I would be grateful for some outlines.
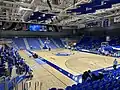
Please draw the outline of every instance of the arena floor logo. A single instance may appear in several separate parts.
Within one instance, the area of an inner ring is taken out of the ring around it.
[[[64,52],[60,52],[55,55],[57,56],[70,56],[71,54],[72,53]]]

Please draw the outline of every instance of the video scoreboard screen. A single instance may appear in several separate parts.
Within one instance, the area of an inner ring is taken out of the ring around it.
[[[32,31],[39,31],[43,32],[47,31],[47,30],[45,25],[35,24],[30,24],[29,26],[29,30]]]

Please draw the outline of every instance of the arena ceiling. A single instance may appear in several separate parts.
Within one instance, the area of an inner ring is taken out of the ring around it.
[[[91,2],[90,0],[0,0],[0,21],[10,21],[15,22],[13,21],[20,22],[26,22],[26,21],[32,14],[33,16],[33,12],[38,12],[46,14],[53,14],[52,19],[48,19],[44,22],[41,20],[37,21],[37,23],[53,24],[60,25],[81,25],[88,22],[100,20],[105,18],[114,17],[120,15],[120,3],[112,5],[112,8],[97,10],[94,13],[82,14],[79,15],[75,13],[66,13],[67,10],[70,9],[76,8],[78,5]],[[31,20],[27,21],[27,22],[31,22]]]

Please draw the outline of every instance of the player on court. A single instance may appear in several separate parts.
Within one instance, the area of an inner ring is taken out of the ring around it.
[[[116,70],[118,63],[117,59],[116,58],[113,62],[113,68]]]

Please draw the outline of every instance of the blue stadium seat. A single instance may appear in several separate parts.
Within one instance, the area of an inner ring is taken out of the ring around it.
[[[23,38],[12,38],[12,39],[18,47],[20,49],[26,49],[25,42],[24,44]]]
[[[72,87],[71,86],[67,86],[65,90],[72,90]]]
[[[41,43],[40,45],[38,38],[26,38],[28,43],[29,47],[32,47],[32,49],[40,50],[41,48],[40,47]]]
[[[4,89],[5,85],[4,87],[5,84],[9,86],[7,87],[9,90],[13,90],[14,86],[13,81],[17,80],[16,81],[15,83],[18,83],[24,79],[24,75],[20,73],[26,72],[28,73],[29,71],[30,69],[28,65],[24,62],[23,58],[19,55],[18,51],[11,46],[10,48],[8,45],[4,45],[4,46],[1,51],[1,48],[0,50],[0,54],[1,62],[4,62],[0,64],[0,68],[1,66],[0,71],[0,77],[5,80],[1,81],[3,83],[0,83],[0,90],[6,90]],[[12,77],[12,72],[13,66],[15,66],[17,70],[15,71],[17,72],[18,68],[19,70],[19,74],[17,73],[15,74],[18,74],[18,76],[13,78],[12,79],[13,75]],[[23,71],[21,70],[20,72],[20,67],[22,67]],[[23,69],[26,69],[26,65],[28,70],[28,71]],[[8,65],[4,64],[7,63],[8,63]],[[5,68],[7,67],[8,69]],[[22,76],[22,80],[21,78]],[[7,73],[8,72],[10,73]]]

